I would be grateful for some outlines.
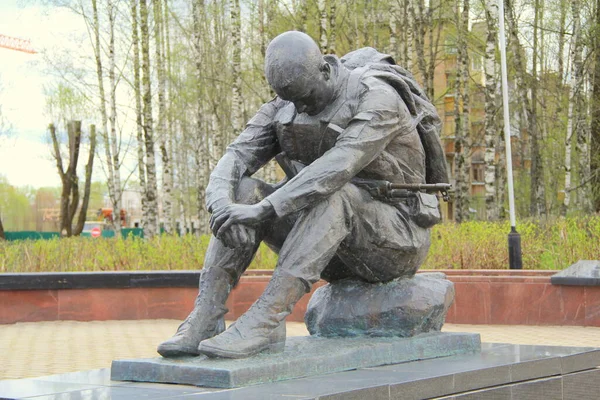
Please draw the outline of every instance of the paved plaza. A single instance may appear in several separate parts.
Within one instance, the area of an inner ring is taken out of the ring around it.
[[[137,321],[99,321],[87,322],[65,321],[21,323],[9,325],[0,325],[0,347],[3,351],[0,367],[0,380],[26,378],[77,371],[110,367],[111,361],[115,359],[156,357],[156,345],[174,333],[180,321],[172,320],[139,320]],[[600,347],[600,328],[591,327],[557,326],[465,325],[446,324],[443,330],[449,332],[476,332],[481,334],[482,342],[541,345]],[[303,323],[288,323],[288,336],[299,336],[308,334]]]

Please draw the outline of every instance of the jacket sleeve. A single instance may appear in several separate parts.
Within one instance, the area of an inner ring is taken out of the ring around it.
[[[206,205],[209,213],[221,206],[233,203],[235,199],[235,190],[241,178],[255,173],[279,152],[279,145],[273,124],[273,120],[278,108],[279,100],[275,99],[263,105],[256,114],[248,123],[244,130],[233,143],[228,146],[225,153],[211,173],[206,191]]]
[[[354,116],[348,125],[339,136],[335,145],[322,156],[308,166],[281,188],[266,198],[273,206],[278,216],[283,216],[300,210],[328,196],[337,191],[377,157],[395,137],[413,132],[415,127],[406,107],[395,90],[385,83],[375,78],[367,78],[362,83],[362,89]]]

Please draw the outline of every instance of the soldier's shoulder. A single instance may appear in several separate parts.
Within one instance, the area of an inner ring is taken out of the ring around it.
[[[370,92],[383,92],[390,95],[397,93],[387,80],[382,77],[380,71],[369,64],[369,65],[352,70],[349,79],[349,92],[359,97],[360,97]]]

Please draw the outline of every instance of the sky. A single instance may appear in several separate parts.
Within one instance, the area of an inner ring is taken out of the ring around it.
[[[40,187],[47,186],[60,186],[60,181],[54,161],[50,158],[50,150],[46,127],[50,121],[44,111],[45,107],[44,86],[52,83],[52,77],[46,76],[42,70],[44,66],[42,53],[31,54],[0,48],[0,102],[2,112],[12,127],[10,136],[0,139],[0,174],[7,178],[11,185]],[[33,47],[39,51],[66,46],[65,40],[72,32],[82,32],[85,28],[79,19],[65,10],[57,9],[46,9],[32,2],[24,2],[20,0],[0,0],[0,33],[9,36],[30,39]]]

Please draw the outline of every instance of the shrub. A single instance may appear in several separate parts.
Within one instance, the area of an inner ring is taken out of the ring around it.
[[[520,234],[524,269],[564,269],[580,259],[600,259],[600,216],[548,220],[543,222],[531,220],[520,221],[517,226],[517,230]],[[432,243],[428,257],[423,268],[444,269],[508,269],[508,247],[507,236],[510,231],[509,221],[499,222],[472,221],[459,224],[447,223],[436,226],[432,229]]]
[[[104,239],[74,238],[12,242],[0,241],[0,272],[114,271],[127,270],[196,270],[201,268],[209,240],[208,236],[198,237],[187,235],[181,237],[165,235],[146,240],[137,237]],[[600,259],[600,216],[578,217],[541,222],[531,220],[519,222],[517,227],[522,239],[523,265],[524,269],[562,269],[581,259]],[[508,254],[507,235],[511,229],[508,222],[471,221],[460,224],[445,223],[432,228],[432,242],[428,257],[422,267],[431,269],[508,269]],[[263,244],[249,268],[271,269],[275,267],[277,256]]]

